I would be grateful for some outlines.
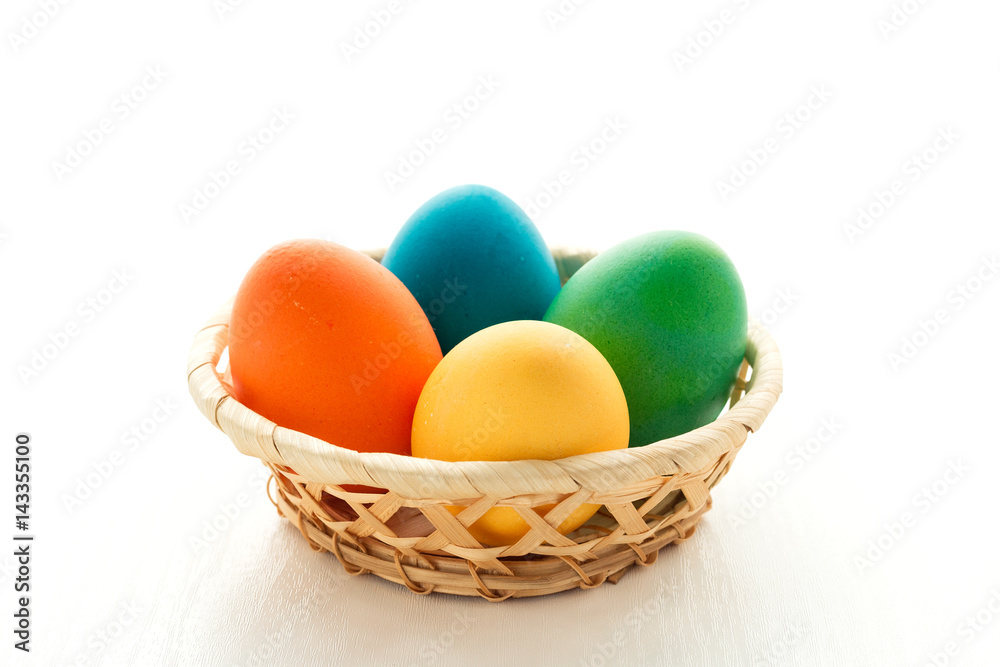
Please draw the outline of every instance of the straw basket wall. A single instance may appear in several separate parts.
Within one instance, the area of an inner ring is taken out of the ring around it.
[[[228,338],[231,302],[220,309],[196,335],[188,361],[189,390],[202,413],[229,437],[240,453],[259,458],[271,470],[275,483],[267,491],[279,513],[293,523],[314,550],[331,552],[350,574],[370,573],[398,583],[421,595],[434,592],[483,597],[492,601],[549,594],[573,588],[591,588],[617,580],[633,565],[652,565],[663,546],[688,539],[711,504],[710,491],[727,472],[749,433],[758,430],[782,391],[782,363],[775,343],[758,323],[750,323],[746,356],[727,411],[712,423],[688,433],[643,447],[589,454],[551,461],[525,460],[506,462],[443,462],[382,453],[358,453],[279,426],[241,405],[228,391],[228,372],[216,369]],[[466,528],[493,506],[512,507],[532,528],[517,544],[500,547],[484,546]],[[587,525],[565,537],[553,529],[584,502],[603,505]],[[582,252],[555,251],[563,281],[594,255]],[[355,483],[386,490],[382,493],[349,493],[341,486]],[[448,505],[469,506],[456,516],[447,510]],[[532,508],[555,503],[543,517]]]

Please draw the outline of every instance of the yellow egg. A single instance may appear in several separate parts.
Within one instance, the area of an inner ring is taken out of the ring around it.
[[[412,431],[412,455],[448,461],[504,461],[524,459],[552,459],[628,447],[629,438],[628,410],[623,390],[611,367],[598,350],[578,334],[555,324],[538,321],[514,321],[488,327],[463,340],[444,357],[430,376],[418,400]],[[492,508],[470,527],[471,534],[482,543],[496,546],[515,544],[530,528],[513,508]],[[582,526],[600,507],[588,503],[577,509],[557,528],[564,535]],[[542,515],[553,505],[535,508]],[[451,507],[454,514],[465,508]]]

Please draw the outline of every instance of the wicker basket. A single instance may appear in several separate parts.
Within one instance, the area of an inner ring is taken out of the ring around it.
[[[271,469],[277,494],[267,493],[280,514],[292,521],[314,550],[332,552],[350,574],[369,573],[402,584],[418,595],[435,592],[484,597],[492,601],[549,594],[574,588],[593,588],[607,581],[614,583],[634,564],[651,565],[662,546],[687,539],[711,504],[710,491],[727,471],[750,432],[758,429],[777,400],[782,386],[782,365],[776,345],[763,328],[751,322],[746,355],[728,410],[712,423],[688,433],[643,447],[588,454],[553,461],[447,462],[380,453],[357,453],[277,425],[240,404],[226,389],[228,370],[221,374],[216,368],[227,342],[231,302],[219,310],[197,334],[190,353],[188,372],[189,389],[202,414],[229,436],[240,452],[260,459]],[[513,546],[482,546],[466,529],[492,506],[513,507],[530,526],[529,532]],[[554,529],[583,502],[604,505],[588,524],[565,537]],[[555,251],[563,281],[593,255],[589,253]],[[388,490],[384,493],[349,493],[341,484],[359,484]],[[468,505],[457,517],[447,510],[447,505]],[[544,517],[532,508],[555,503]],[[754,368],[749,382],[744,381],[748,367]]]

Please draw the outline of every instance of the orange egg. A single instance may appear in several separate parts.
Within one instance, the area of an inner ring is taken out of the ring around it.
[[[410,454],[410,434],[415,407],[423,385],[442,356],[432,327],[414,297],[392,273],[364,254],[332,243],[318,240],[288,241],[269,250],[250,268],[238,291],[231,314],[229,348],[233,388],[238,401],[275,423],[357,451]]]

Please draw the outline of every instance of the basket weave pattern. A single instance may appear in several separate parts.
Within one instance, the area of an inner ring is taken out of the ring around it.
[[[643,447],[594,453],[551,461],[445,462],[381,453],[357,453],[282,427],[249,410],[229,394],[217,366],[228,339],[231,301],[218,311],[197,334],[188,360],[189,389],[201,412],[230,438],[240,452],[261,459],[272,471],[276,493],[267,490],[279,514],[291,520],[314,550],[332,552],[350,574],[369,573],[402,584],[418,595],[433,592],[479,596],[494,601],[539,595],[615,582],[633,565],[652,565],[661,547],[688,539],[711,504],[710,491],[726,473],[749,433],[758,429],[781,393],[782,363],[774,342],[760,325],[751,323],[745,359],[727,411],[712,423],[689,433]],[[481,545],[466,528],[494,506],[513,508],[531,528],[515,545],[496,547]],[[565,537],[554,529],[584,502],[603,506],[584,527]],[[592,256],[588,253],[556,253],[564,279]],[[341,485],[360,484],[387,490],[379,493],[350,493]],[[450,505],[468,506],[456,516],[446,508]],[[544,516],[534,508],[555,504]],[[749,382],[743,382],[749,367],[754,368]]]

